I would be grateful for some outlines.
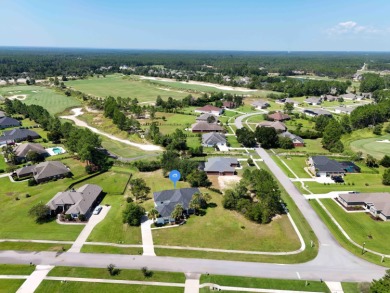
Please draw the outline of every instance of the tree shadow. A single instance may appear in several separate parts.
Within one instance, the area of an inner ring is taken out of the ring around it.
[[[211,202],[207,204],[207,208],[216,208],[218,205],[216,203],[212,202]]]

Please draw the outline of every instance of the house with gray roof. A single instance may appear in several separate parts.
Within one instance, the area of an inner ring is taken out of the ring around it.
[[[200,190],[197,188],[182,188],[180,189],[166,190],[155,192],[153,193],[155,206],[156,210],[158,211],[160,216],[157,220],[157,222],[162,224],[175,221],[170,217],[174,209],[177,204],[181,204],[187,214],[194,213],[189,207],[190,201],[191,203],[192,198],[195,193],[200,193]]]
[[[351,114],[352,111],[356,109],[356,107],[352,107],[340,106],[341,107],[336,107],[334,111],[336,112],[334,113],[341,114],[347,114],[347,115]]]
[[[6,116],[5,112],[1,111],[0,112],[0,118],[6,117]]]
[[[295,147],[304,147],[305,145],[304,140],[300,137],[287,131],[282,133],[281,132],[280,136],[283,137],[289,138],[293,143]]]
[[[270,105],[268,101],[263,99],[259,99],[255,101],[251,104],[251,105],[255,107],[256,109],[261,110],[259,109],[264,109],[268,107],[270,107]]]
[[[314,97],[310,97],[304,100],[304,102],[310,105],[320,105],[322,102],[322,98],[320,97],[316,97],[312,96]]]
[[[321,115],[330,117],[333,115],[329,111],[321,109],[305,109],[303,113],[309,116],[314,117],[321,116]]]
[[[71,218],[78,218],[79,215],[90,215],[90,214],[101,199],[102,192],[102,188],[100,186],[93,184],[85,184],[76,190],[72,189],[64,192],[59,192],[46,204],[50,209],[52,215],[62,213],[73,216]]]
[[[311,156],[308,161],[309,169],[311,173],[318,177],[344,176],[346,172],[343,165],[339,162],[332,160],[325,156]]]
[[[196,118],[196,121],[199,122],[216,123],[218,122],[218,120],[217,116],[214,115],[210,113],[204,113],[202,114]]]
[[[224,134],[215,132],[210,132],[212,133],[207,133],[202,135],[202,146],[207,147],[212,147],[216,146],[218,147],[220,146],[225,147],[227,142],[226,138]]]
[[[343,99],[352,100],[361,100],[365,98],[363,96],[352,93],[348,93],[346,94],[341,95],[341,96]]]
[[[9,117],[3,116],[5,117],[0,117],[0,129],[1,129],[12,127],[17,127],[21,125],[21,122],[19,120]]]
[[[62,162],[58,161],[46,161],[48,162],[43,162],[36,165],[28,166],[20,168],[15,171],[15,174],[19,179],[23,179],[31,177],[34,178],[37,183],[48,181],[54,179],[58,179],[63,178],[71,174],[70,169],[65,166]]]
[[[257,127],[270,127],[274,128],[277,132],[283,132],[287,130],[287,129],[286,125],[282,122],[278,121],[263,121],[259,123],[258,122]]]
[[[26,160],[26,157],[29,152],[33,152],[37,153],[40,157],[44,158],[44,157],[48,156],[48,152],[39,144],[35,143],[24,143],[26,144],[21,144],[15,147],[14,150],[13,150],[16,156],[17,161],[22,162],[20,161]]]
[[[237,159],[232,157],[210,157],[207,162],[205,162],[203,170],[209,175],[236,175],[235,167],[239,167],[239,163]]]
[[[347,208],[352,207],[362,207],[368,210],[374,217],[378,217],[384,221],[390,221],[390,193],[386,192],[382,193],[357,193],[339,194],[338,200],[343,206]]]
[[[224,128],[219,125],[215,123],[210,123],[202,121],[200,122],[198,122],[192,125],[191,130],[192,128],[192,132],[197,133],[218,132],[223,132],[225,131]]]
[[[40,135],[33,131],[28,129],[12,129],[14,130],[4,131],[3,133],[0,137],[0,147],[1,145],[10,144],[15,144],[13,143],[18,142],[25,141],[31,139],[35,139],[40,138]]]

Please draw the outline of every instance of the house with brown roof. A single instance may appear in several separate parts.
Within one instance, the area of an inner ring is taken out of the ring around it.
[[[72,189],[64,192],[59,192],[46,204],[50,209],[51,214],[54,215],[61,213],[72,216],[72,218],[78,218],[79,215],[85,215],[89,216],[95,207],[101,199],[102,193],[102,189],[100,186],[93,184],[86,184],[76,190]]]
[[[264,121],[257,124],[257,127],[270,127],[274,128],[277,132],[283,132],[287,130],[287,129],[286,125],[282,122],[278,121]]]
[[[16,157],[16,160],[20,162],[27,159],[26,158],[26,157],[29,152],[33,152],[37,153],[40,157],[44,158],[44,157],[48,156],[48,152],[41,145],[37,143],[24,143],[26,144],[21,144],[15,147],[13,151]]]
[[[223,109],[221,108],[216,107],[211,105],[207,105],[200,108],[195,109],[195,112],[198,113],[209,113],[214,115],[217,116],[221,115],[223,113]]]
[[[192,125],[191,130],[192,128],[192,132],[197,133],[218,132],[224,132],[225,130],[223,127],[215,123],[209,123],[202,121],[201,121]]]
[[[279,111],[272,114],[269,114],[268,117],[270,120],[275,121],[283,121],[291,119],[289,118],[291,117],[287,114],[282,113],[282,112]]]
[[[71,174],[70,169],[65,166],[62,162],[58,161],[46,161],[48,162],[43,162],[36,165],[28,166],[23,167],[16,170],[14,174],[20,179],[24,179],[32,177],[38,183],[49,181],[53,179],[57,179],[64,178]]]
[[[232,101],[224,101],[223,104],[223,108],[229,109],[233,109],[236,108],[235,103]]]
[[[374,217],[378,217],[384,221],[390,221],[390,193],[386,192],[381,193],[357,193],[339,194],[338,200],[345,208],[352,207],[362,207],[369,211]]]

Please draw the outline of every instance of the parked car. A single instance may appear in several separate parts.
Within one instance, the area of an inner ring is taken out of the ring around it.
[[[343,183],[344,181],[343,177],[341,176],[332,176],[332,180],[333,179],[335,183]]]
[[[97,215],[101,212],[102,208],[102,206],[98,206],[94,209],[93,214],[93,215]]]

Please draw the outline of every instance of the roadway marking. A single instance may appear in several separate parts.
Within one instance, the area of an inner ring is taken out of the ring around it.
[[[301,278],[299,272],[296,272],[297,275],[300,280]]]

